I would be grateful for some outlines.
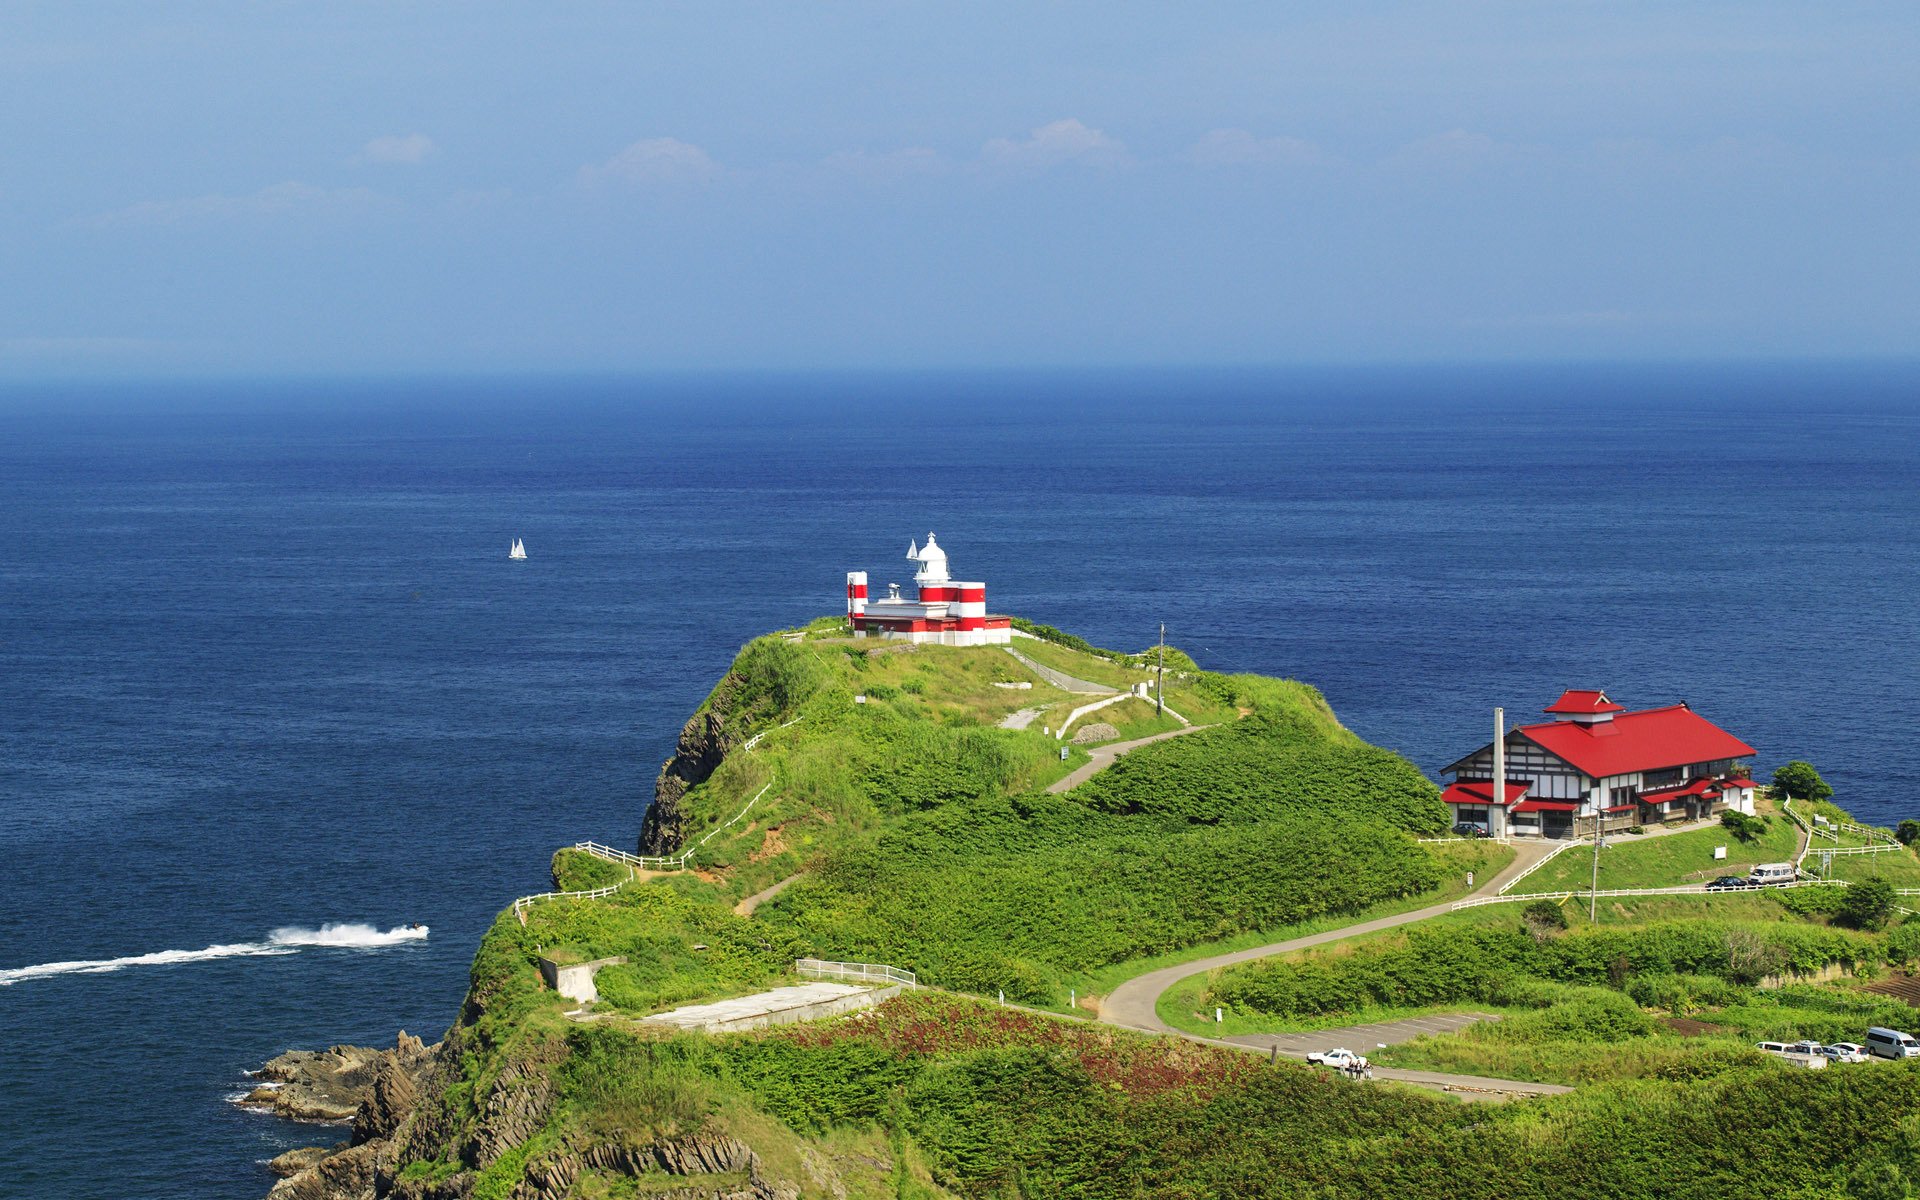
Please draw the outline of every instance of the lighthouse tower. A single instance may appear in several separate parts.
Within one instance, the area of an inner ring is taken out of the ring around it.
[[[1010,617],[987,614],[984,583],[952,580],[947,553],[937,542],[936,535],[930,532],[924,545],[911,541],[906,558],[917,565],[913,578],[918,598],[910,602],[899,595],[898,585],[889,585],[889,594],[881,600],[868,600],[866,572],[850,572],[847,576],[847,612],[856,637],[877,637],[956,646],[1004,644],[1011,640]]]

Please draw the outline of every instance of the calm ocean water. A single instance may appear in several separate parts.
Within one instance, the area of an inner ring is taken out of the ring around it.
[[[936,529],[959,575],[986,579],[991,603],[1126,649],[1151,642],[1158,622],[1207,666],[1292,675],[1320,685],[1349,726],[1432,770],[1485,740],[1493,704],[1529,716],[1566,686],[1599,686],[1633,707],[1684,699],[1761,748],[1759,767],[1811,758],[1858,813],[1883,823],[1920,812],[1914,718],[1920,711],[1920,368],[1883,366],[994,375],[12,388],[0,402],[0,969],[228,946],[227,957],[17,979],[0,991],[0,1194],[43,1197],[260,1197],[274,1152],[339,1136],[234,1110],[242,1071],[285,1048],[439,1034],[455,1015],[476,937],[513,895],[542,889],[552,848],[585,837],[629,845],[676,730],[749,636],[838,609],[845,569],[906,582],[905,544]],[[430,939],[381,947],[275,945],[271,930],[429,923]],[[507,562],[512,537],[524,537],[531,561]]]

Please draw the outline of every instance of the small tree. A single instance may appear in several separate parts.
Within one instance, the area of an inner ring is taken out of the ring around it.
[[[1809,800],[1817,802],[1829,799],[1833,794],[1832,788],[1823,781],[1811,763],[1797,760],[1777,768],[1772,778],[1772,787],[1789,798]]]
[[[1765,819],[1748,815],[1732,809],[1722,812],[1721,822],[1724,828],[1740,841],[1748,843],[1767,830],[1768,824]]]
[[[1890,882],[1880,877],[1873,877],[1847,886],[1837,915],[1843,923],[1858,929],[1876,931],[1884,928],[1893,912],[1895,900],[1895,892]]]
[[[1920,820],[1904,819],[1899,824],[1896,831],[1896,838],[1901,844],[1911,846],[1916,840],[1920,840]]]
[[[1568,929],[1568,920],[1560,906],[1551,900],[1541,899],[1528,904],[1521,913],[1523,924],[1536,941],[1544,941],[1554,933]]]

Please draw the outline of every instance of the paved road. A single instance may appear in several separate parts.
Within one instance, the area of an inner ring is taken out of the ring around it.
[[[1126,689],[1079,679],[1038,662],[1009,647],[1002,648],[1046,682],[1063,691],[1074,694],[1109,695],[1120,692]]]
[[[1049,793],[1055,794],[1067,792],[1108,767],[1119,757],[1139,747],[1212,727],[1208,725],[1189,726],[1125,742],[1113,743],[1090,750],[1090,761],[1045,789]]]
[[[1451,901],[1401,913],[1278,943],[1205,958],[1143,974],[1120,985],[1101,1003],[1100,1020],[1156,1034],[1168,1034],[1242,1050],[1269,1049],[1269,1044],[1246,1038],[1220,1039],[1198,1037],[1173,1028],[1159,1018],[1156,1009],[1160,996],[1177,981],[1212,969],[1308,948],[1420,921],[1451,912]],[[1397,1080],[1487,1097],[1557,1094],[1571,1089],[1557,1085],[1375,1067],[1376,1078]],[[1501,887],[1547,855],[1555,844],[1517,842],[1514,862],[1472,894],[1480,896],[1497,894]],[[1328,1046],[1341,1044],[1324,1040],[1333,1034],[1324,1031],[1310,1036]],[[1388,1037],[1373,1037],[1373,1042],[1390,1041]],[[1277,1043],[1279,1035],[1268,1035]]]

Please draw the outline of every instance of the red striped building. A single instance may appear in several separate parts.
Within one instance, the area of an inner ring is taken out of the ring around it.
[[[917,599],[903,599],[898,584],[888,584],[888,595],[879,599],[869,598],[867,572],[847,573],[847,615],[856,637],[869,637],[958,646],[1005,644],[1011,641],[1010,617],[986,612],[985,583],[956,581],[950,578],[946,553],[931,532],[924,547],[912,542],[906,558],[916,564]]]

